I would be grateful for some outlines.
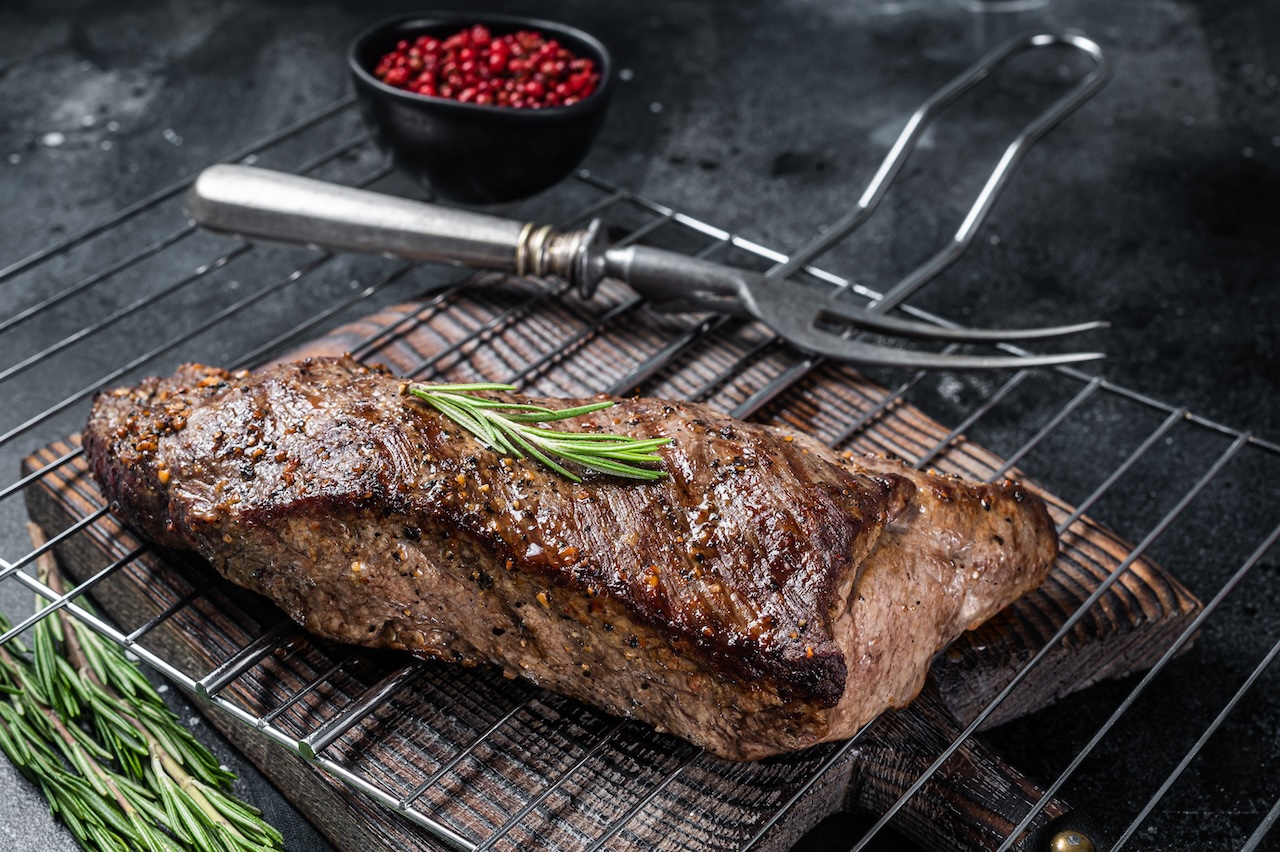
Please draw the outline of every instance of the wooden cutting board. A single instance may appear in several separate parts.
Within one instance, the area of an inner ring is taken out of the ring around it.
[[[751,764],[720,762],[676,740],[488,672],[421,663],[408,683],[320,753],[433,821],[476,843],[505,827],[494,848],[738,850],[785,804],[795,802],[761,837],[758,849],[784,850],[825,815],[849,807],[881,813],[954,738],[959,720],[971,720],[1131,553],[1131,546],[1085,515],[1063,532],[1061,554],[1045,586],[962,638],[935,661],[931,686],[911,708],[883,716],[843,755],[834,744]],[[550,396],[584,396],[608,386],[669,342],[683,320],[634,307],[597,329],[591,322],[622,304],[627,294],[606,284],[593,302],[530,297],[531,281],[478,274],[468,286],[375,313],[292,351],[279,360],[348,352],[408,375],[426,366],[441,381],[507,381],[521,371],[524,389]],[[224,583],[193,557],[147,551],[94,587],[98,603],[126,632],[151,624],[141,642],[198,681],[257,639],[263,654],[221,690],[248,714],[302,740],[359,700],[381,677],[407,663],[402,656],[341,647],[303,635],[266,602]],[[1160,566],[1138,557],[988,720],[989,725],[1033,711],[1076,689],[1150,666],[1201,608],[1195,598]],[[847,367],[828,364],[810,374],[759,415],[834,442],[870,412],[866,425],[840,444],[853,452],[890,453],[973,479],[988,479],[1003,461],[949,430]],[[1032,782],[972,741],[954,755],[893,823],[929,850],[995,849],[1041,794]],[[209,718],[342,850],[453,848],[422,827],[371,800],[208,704]],[[758,324],[726,326],[642,389],[648,395],[682,398],[696,393],[728,411],[787,366],[787,354],[767,351],[738,370],[738,360],[768,335]],[[48,469],[26,493],[31,516],[51,537],[103,505],[80,457]],[[80,581],[144,545],[106,515],[57,548],[65,571]],[[79,445],[74,437],[36,452],[24,462],[28,473],[52,464]],[[1045,493],[1056,522],[1070,518],[1073,508]],[[1070,810],[1055,800],[1032,827]]]

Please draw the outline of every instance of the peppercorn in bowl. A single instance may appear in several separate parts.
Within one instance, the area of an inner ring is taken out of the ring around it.
[[[569,174],[587,154],[602,124],[611,92],[611,61],[606,47],[588,33],[562,24],[524,17],[429,11],[382,21],[359,35],[352,44],[347,58],[363,113],[382,145],[391,151],[397,165],[426,183],[440,196],[459,202],[483,204],[514,200],[536,194]]]

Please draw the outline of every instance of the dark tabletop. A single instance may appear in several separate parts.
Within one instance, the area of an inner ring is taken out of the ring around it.
[[[1031,27],[1077,28],[1099,42],[1116,67],[1111,84],[1034,148],[968,254],[929,289],[924,304],[941,314],[976,324],[1021,326],[1102,318],[1114,326],[1087,341],[1109,353],[1103,374],[1116,382],[1220,422],[1278,440],[1280,256],[1280,3],[1160,0],[1114,3],[1053,0],[1028,11],[979,12],[980,2],[928,0],[881,3],[791,0],[605,2],[551,0],[466,5],[564,20],[594,33],[611,48],[622,74],[605,128],[586,165],[610,181],[782,251],[801,246],[852,206],[915,104],[1003,37]],[[343,57],[348,39],[373,20],[413,7],[390,2],[7,2],[0,10],[0,266],[23,257],[349,93]],[[1014,128],[1008,115],[1030,116],[1038,105],[1014,79],[995,84],[991,100],[965,101],[930,135],[870,225],[823,260],[874,286],[886,286],[946,241]],[[74,849],[70,837],[50,823],[39,795],[5,764],[0,767],[0,835],[11,850]],[[284,828],[290,850],[324,849],[327,845],[236,755],[198,722],[220,756],[245,776],[240,789]],[[1278,769],[1275,701],[1256,707],[1267,766]],[[1280,790],[1273,781],[1247,803],[1225,798],[1206,805],[1206,820],[1274,801]],[[837,821],[811,840],[811,848],[848,848],[850,825]],[[1034,728],[1005,734],[1000,748],[1030,755]],[[1139,509],[1109,522],[1140,531],[1148,520]],[[7,591],[0,603],[12,614],[29,596]],[[1140,766],[1125,766],[1143,790],[1153,785]],[[19,534],[12,511],[0,531],[8,542]],[[1278,624],[1273,607],[1263,624],[1274,642]],[[1029,69],[1040,85],[1058,69]],[[1079,70],[1064,59],[1064,77]]]

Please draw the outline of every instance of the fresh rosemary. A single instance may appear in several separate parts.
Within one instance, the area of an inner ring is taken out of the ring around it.
[[[579,483],[581,478],[554,459],[560,459],[594,471],[626,478],[652,481],[666,476],[665,471],[645,466],[660,463],[662,458],[653,451],[671,442],[668,438],[640,439],[620,434],[568,432],[542,428],[534,424],[565,420],[611,407],[615,403],[604,401],[560,410],[529,404],[507,402],[479,397],[474,393],[514,391],[514,386],[494,383],[447,384],[415,384],[407,385],[407,392],[427,402],[444,415],[471,433],[484,445],[498,452],[520,458],[527,454],[566,478]]]
[[[44,794],[51,808],[86,850],[172,852],[183,850],[242,852],[282,848],[281,834],[263,820],[259,811],[230,794],[230,782],[235,778],[178,720],[134,663],[118,648],[62,609],[35,624],[31,649],[15,638],[0,649],[0,748]],[[40,577],[57,592],[61,585],[51,558],[41,560]],[[0,614],[0,631],[10,627]]]

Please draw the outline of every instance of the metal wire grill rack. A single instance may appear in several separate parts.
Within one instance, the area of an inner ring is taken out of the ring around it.
[[[11,399],[0,426],[4,470],[21,472],[0,486],[0,507],[9,521],[22,513],[22,497],[48,485],[73,494],[84,510],[43,546],[32,550],[9,536],[0,555],[0,581],[25,585],[51,603],[4,636],[15,635],[57,607],[66,607],[184,688],[455,848],[473,850],[541,845],[577,849],[657,845],[645,810],[670,793],[704,812],[683,830],[716,838],[716,848],[752,849],[773,835],[796,804],[828,780],[858,742],[816,748],[796,759],[804,771],[780,784],[749,787],[740,799],[701,799],[712,778],[770,771],[721,765],[689,746],[489,672],[460,672],[310,640],[271,607],[235,595],[187,557],[157,553],[115,527],[89,482],[70,474],[80,454],[74,443],[55,443],[80,428],[92,393],[191,360],[249,367],[353,318],[374,314],[349,349],[373,360],[433,318],[447,317],[449,334],[413,374],[451,378],[490,373],[542,395],[572,395],[585,387],[707,400],[741,417],[782,418],[851,450],[886,449],[871,426],[906,401],[943,413],[953,430],[909,459],[915,465],[954,469],[961,437],[977,439],[1004,457],[993,478],[1017,466],[1076,506],[1059,524],[1065,536],[1086,511],[1104,518],[1138,542],[1129,555],[1018,675],[1028,674],[1135,560],[1151,555],[1166,563],[1206,598],[1204,610],[1147,674],[1092,693],[1074,706],[1084,727],[1056,732],[1040,717],[1042,751],[1028,758],[1048,786],[1102,810],[1119,837],[1116,848],[1165,848],[1161,833],[1178,826],[1175,807],[1211,784],[1196,773],[1245,747],[1258,769],[1239,778],[1238,800],[1252,803],[1224,833],[1235,849],[1266,849],[1280,814],[1280,753],[1275,742],[1249,733],[1249,705],[1272,700],[1280,636],[1257,636],[1252,660],[1223,662],[1213,655],[1215,634],[1247,627],[1249,606],[1277,597],[1274,546],[1280,535],[1280,500],[1241,500],[1239,494],[1274,495],[1280,446],[1077,370],[1022,370],[998,378],[879,374],[882,391],[841,366],[811,363],[750,322],[657,315],[619,291],[597,304],[580,303],[557,287],[512,280],[488,290],[485,277],[393,261],[230,244],[182,224],[178,183],[124,209],[110,220],[0,270],[6,343],[0,383]],[[623,241],[647,240],[760,268],[789,263],[787,256],[585,174],[538,201],[538,218],[566,223],[603,215]],[[373,187],[391,173],[344,100],[231,158]],[[119,626],[93,614],[77,600],[133,574],[145,577],[156,607]],[[56,595],[25,571],[42,552],[97,548],[99,568],[64,595]],[[164,629],[203,633],[214,652],[209,659],[172,659],[151,649],[149,639]],[[361,753],[368,737],[424,757],[416,777],[393,775]],[[1256,541],[1198,541],[1214,512],[1249,512]],[[1147,702],[1184,700],[1186,725],[1160,733],[1158,749],[1140,723]],[[1131,790],[1111,768],[1138,759],[1167,763],[1167,780],[1154,790]],[[816,374],[833,375],[873,396],[856,416],[811,383]],[[796,277],[797,287],[841,287],[870,300],[881,294],[812,265]],[[1096,457],[1063,462],[1054,453],[1081,434],[1102,430],[1108,435]],[[1016,687],[1015,679],[931,765],[934,773]],[[1177,688],[1187,669],[1216,669],[1211,692],[1188,697]],[[928,780],[920,776],[853,849],[862,850]],[[634,340],[602,351],[595,345],[604,328],[635,327]],[[89,300],[101,307],[94,323],[77,326],[64,308]],[[260,687],[268,676],[288,699],[264,706]],[[585,792],[609,783],[618,794],[607,807]],[[424,300],[413,315],[383,311],[412,297]],[[1173,659],[1196,635],[1203,654]],[[926,321],[946,320],[904,304],[897,308]],[[493,774],[508,786],[474,783]]]

